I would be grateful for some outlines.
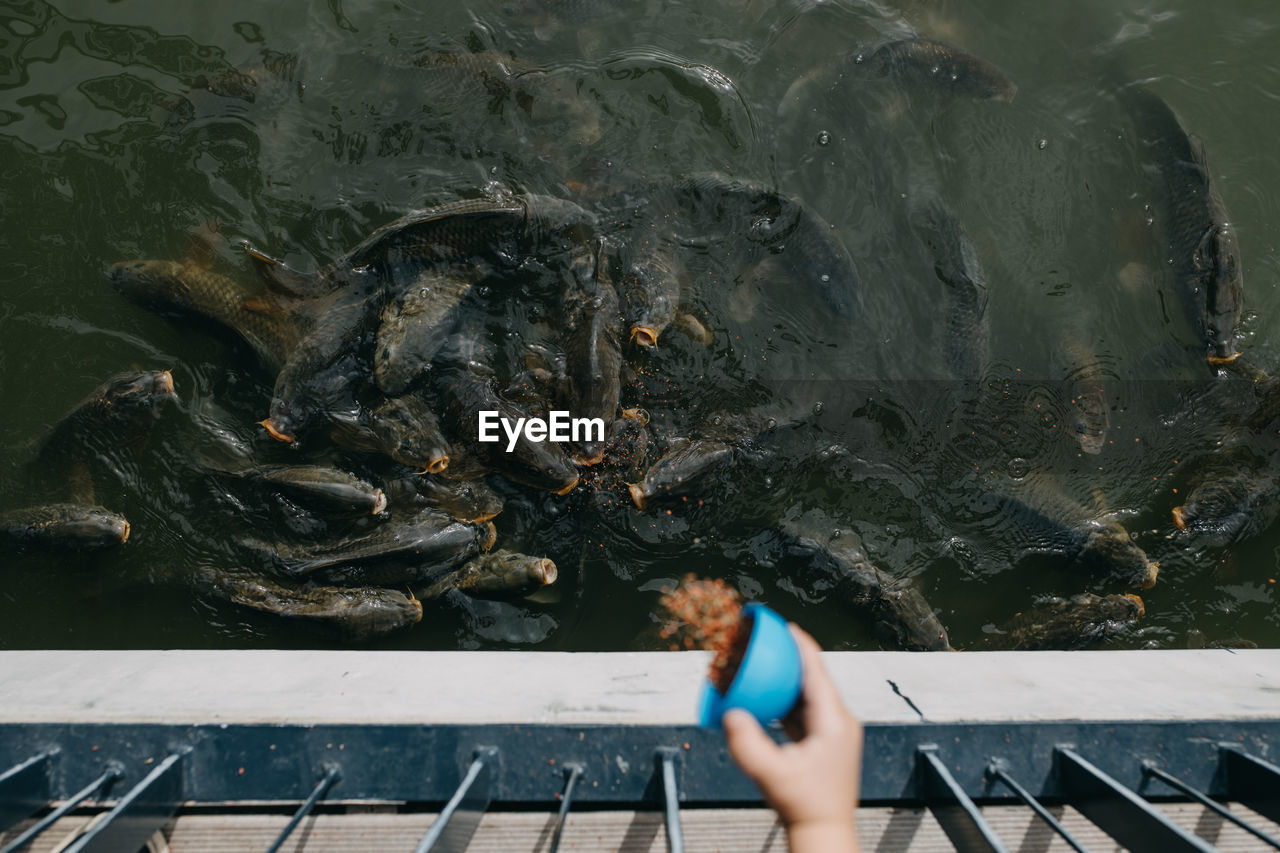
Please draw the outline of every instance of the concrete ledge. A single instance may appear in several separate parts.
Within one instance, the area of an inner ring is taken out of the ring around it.
[[[435,723],[692,724],[708,659],[705,653],[414,652],[144,650],[136,651],[0,651],[0,722],[114,723],[279,723],[428,724]],[[824,659],[850,708],[866,722],[916,722],[1203,719],[1242,720],[1280,718],[1280,650],[1176,650],[1099,652],[825,653]]]

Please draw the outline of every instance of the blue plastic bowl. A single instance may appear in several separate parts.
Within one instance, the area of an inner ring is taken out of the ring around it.
[[[753,602],[744,606],[744,615],[751,617],[753,627],[746,651],[736,676],[725,693],[721,694],[708,679],[704,687],[699,717],[701,726],[720,729],[722,715],[730,709],[739,708],[749,711],[764,726],[784,716],[793,708],[801,694],[802,667],[799,650],[784,618],[766,606]]]

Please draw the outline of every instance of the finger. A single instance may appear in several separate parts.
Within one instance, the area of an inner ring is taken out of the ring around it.
[[[793,623],[791,628],[801,654],[803,669],[802,702],[803,724],[806,734],[834,731],[843,726],[845,713],[842,700],[821,659],[821,648],[811,636]]]
[[[776,768],[780,750],[779,746],[769,737],[750,713],[739,709],[727,711],[722,720],[729,752],[742,770],[754,780],[758,780],[768,774],[771,768]]]

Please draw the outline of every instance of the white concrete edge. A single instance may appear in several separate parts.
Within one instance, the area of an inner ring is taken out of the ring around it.
[[[333,724],[533,723],[586,724],[693,724],[708,660],[706,653],[394,652],[245,650],[38,651],[0,651],[0,723]],[[865,722],[979,722],[1075,720],[1280,719],[1280,650],[1196,650],[1184,651],[907,653],[883,652],[824,652],[824,661],[850,709]]]

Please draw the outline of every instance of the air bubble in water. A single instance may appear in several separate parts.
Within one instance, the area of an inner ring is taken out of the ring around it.
[[[820,146],[827,146],[831,141],[831,134],[824,130],[818,134],[817,141]]]

